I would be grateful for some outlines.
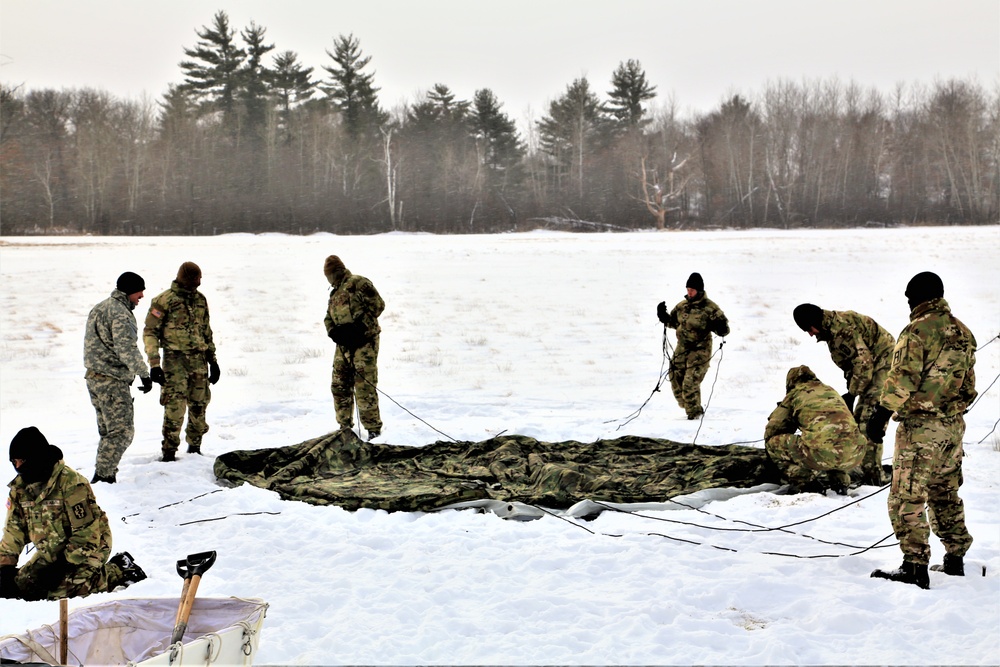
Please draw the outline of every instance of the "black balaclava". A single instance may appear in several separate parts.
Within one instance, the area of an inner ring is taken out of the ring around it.
[[[943,297],[943,283],[940,277],[936,274],[932,272],[921,272],[913,277],[907,285],[905,292],[911,310],[920,304],[933,299]]]
[[[50,444],[38,428],[31,426],[22,429],[15,435],[10,444],[9,457],[12,463],[16,458],[24,461],[17,471],[26,484],[48,480],[56,463],[63,458],[63,454],[59,448]]]

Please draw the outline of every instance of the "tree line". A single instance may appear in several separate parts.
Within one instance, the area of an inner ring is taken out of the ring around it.
[[[179,63],[183,79],[157,101],[120,99],[98,89],[28,90],[0,84],[0,223],[3,233],[210,234],[231,232],[370,233],[398,230],[443,233],[491,233],[548,225],[571,229],[806,227],[909,224],[991,224],[1000,219],[1000,91],[988,92],[974,80],[950,79],[880,91],[837,80],[770,83],[753,95],[735,94],[708,113],[682,117],[673,98],[660,102],[639,61],[621,61],[603,97],[585,76],[573,81],[548,104],[541,118],[528,118],[522,131],[489,87],[476,90],[471,100],[459,99],[448,86],[437,82],[413,101],[388,110],[381,107],[372,62],[353,35],[337,35],[320,71],[305,65],[293,50],[278,51],[255,22],[238,32],[220,10]]]

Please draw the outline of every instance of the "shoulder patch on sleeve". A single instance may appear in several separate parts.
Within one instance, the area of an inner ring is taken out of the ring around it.
[[[89,500],[85,491],[81,493],[75,493],[66,499],[67,507],[70,523],[73,528],[81,527],[90,524],[94,519]]]
[[[154,307],[150,307],[149,314],[154,317],[159,318],[163,317],[163,312]]]

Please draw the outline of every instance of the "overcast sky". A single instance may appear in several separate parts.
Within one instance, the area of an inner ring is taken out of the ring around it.
[[[661,101],[672,94],[682,111],[708,111],[733,92],[756,93],[771,79],[814,80],[836,77],[888,92],[898,83],[932,83],[936,78],[974,78],[991,89],[1000,82],[1000,2],[996,0],[441,0],[166,0],[0,0],[0,82],[27,88],[95,87],[124,98],[159,97],[170,83],[182,83],[183,48],[196,45],[198,29],[210,25],[217,9],[227,11],[232,28],[242,30],[252,21],[267,29],[266,37],[278,51],[292,50],[321,76],[336,35],[354,33],[371,62],[382,105],[389,109],[438,83],[446,84],[462,99],[470,99],[478,88],[491,88],[513,119],[522,120],[528,107],[539,117],[575,78],[585,76],[603,99],[617,64],[630,58],[639,60]]]

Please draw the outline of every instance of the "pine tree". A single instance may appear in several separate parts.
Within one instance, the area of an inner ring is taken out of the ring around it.
[[[480,89],[475,93],[470,121],[474,135],[484,143],[483,163],[494,173],[507,172],[519,164],[525,153],[524,147],[518,135],[516,124],[501,109],[501,104],[490,89]]]
[[[539,137],[542,150],[551,156],[557,169],[556,176],[557,184],[567,175],[573,178],[577,185],[578,197],[583,198],[585,157],[601,143],[601,134],[606,124],[599,99],[591,90],[586,77],[572,81],[563,96],[550,103],[549,113],[538,122]]]
[[[185,74],[184,87],[195,93],[207,111],[217,110],[221,112],[223,125],[235,137],[239,128],[237,102],[241,81],[241,70],[247,53],[235,43],[235,33],[231,30],[227,13],[219,10],[214,16],[212,27],[204,27],[196,33],[200,40],[194,48],[184,48],[184,54],[193,60],[181,61],[180,66]]]
[[[310,78],[314,68],[305,68],[299,63],[297,54],[292,51],[285,51],[274,56],[272,74],[272,83],[274,92],[277,98],[280,129],[283,134],[285,143],[289,143],[292,138],[291,125],[291,115],[292,107],[305,102],[312,96],[317,84]]]
[[[604,110],[615,120],[616,125],[625,129],[641,128],[649,123],[651,119],[645,117],[644,102],[655,98],[656,87],[649,85],[644,71],[638,61],[630,59],[626,62],[620,63],[612,76],[612,90],[608,92],[609,102],[604,106]]]
[[[267,115],[270,103],[269,98],[273,77],[273,72],[263,64],[263,57],[274,48],[274,44],[264,44],[266,29],[251,22],[249,27],[240,34],[246,45],[246,60],[240,71],[240,85],[239,94],[246,117],[247,135],[251,141],[255,150],[259,148],[263,141],[267,122]]]
[[[324,66],[323,69],[330,74],[331,82],[327,85],[321,87],[344,117],[344,122],[349,135],[356,140],[365,137],[375,139],[378,135],[378,128],[388,117],[380,110],[377,98],[378,88],[374,86],[374,74],[361,71],[369,64],[371,57],[362,57],[359,42],[353,35],[339,35],[334,42],[334,52],[326,51],[327,55],[335,62],[335,66]]]

